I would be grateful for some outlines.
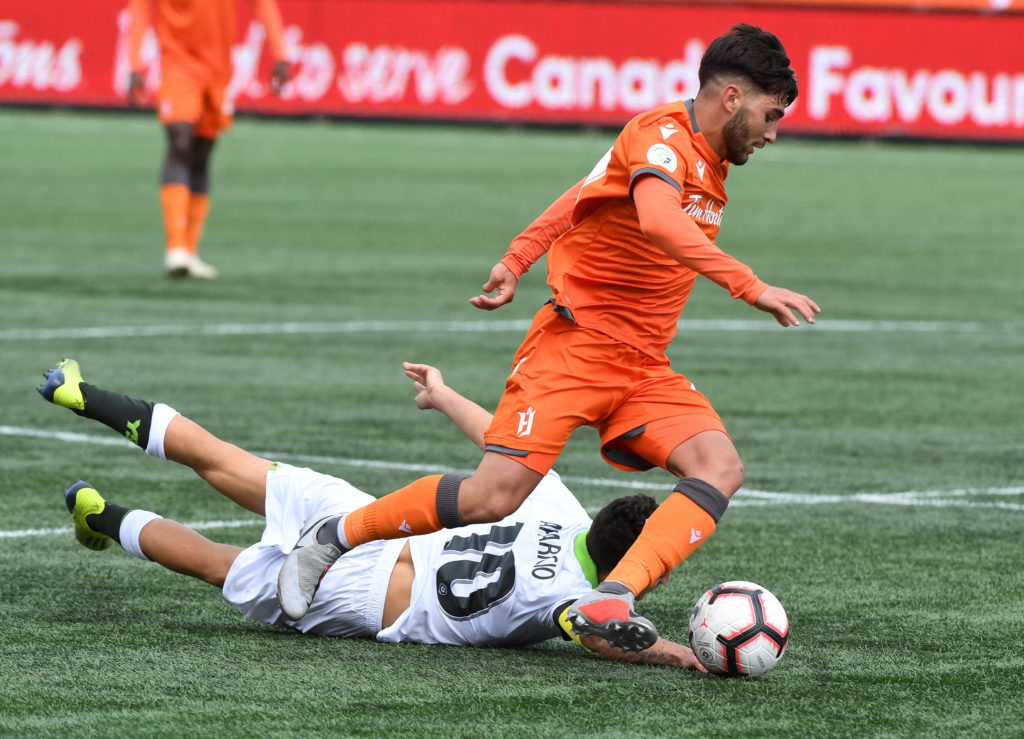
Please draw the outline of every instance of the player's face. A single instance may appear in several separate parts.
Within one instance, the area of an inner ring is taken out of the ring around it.
[[[740,165],[745,163],[755,148],[760,148],[776,140],[779,121],[784,114],[785,103],[778,98],[765,93],[751,92],[744,96],[743,102],[723,128],[723,137],[726,150],[726,158],[731,164]]]

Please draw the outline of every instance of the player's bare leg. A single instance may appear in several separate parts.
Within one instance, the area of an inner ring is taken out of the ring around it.
[[[220,588],[237,556],[243,551],[242,547],[213,542],[192,529],[176,521],[160,518],[151,521],[142,528],[138,537],[141,550],[152,560],[173,571],[202,580]]]
[[[247,510],[264,516],[266,476],[273,463],[221,440],[191,420],[181,416],[167,405],[146,401],[104,389],[84,381],[78,363],[72,359],[66,359],[45,373],[46,380],[38,389],[43,397],[53,403],[73,410],[76,414],[99,421],[142,448],[150,455],[175,461],[191,468],[219,492]]]
[[[543,478],[542,474],[503,454],[487,451],[478,467],[471,476],[462,481],[458,494],[458,509],[461,520],[466,524],[498,521],[516,511]]]
[[[97,550],[107,549],[114,540],[128,553],[141,559],[156,562],[170,570],[202,580],[221,588],[236,557],[244,550],[240,547],[216,543],[178,522],[162,518],[151,512],[139,509],[127,509],[104,499],[91,484],[79,480],[65,492],[65,503],[74,520],[76,538],[86,547]]]
[[[740,487],[745,479],[745,472],[743,464],[730,438],[720,431],[710,430],[701,433],[678,445],[669,455],[666,466],[669,472],[680,478],[697,478],[711,485],[727,498],[731,498]]]
[[[202,478],[215,489],[242,507],[260,515],[265,515],[266,477],[274,462],[261,458],[218,438],[188,418],[177,414],[169,423],[164,438],[164,451],[166,458],[192,468]]]

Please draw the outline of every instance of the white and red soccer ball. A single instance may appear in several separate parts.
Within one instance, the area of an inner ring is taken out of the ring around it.
[[[689,643],[700,662],[712,673],[729,676],[757,676],[766,673],[780,660],[786,649],[789,637],[789,622],[784,608],[775,596],[766,589],[754,583],[743,581],[730,581],[715,586],[702,595],[692,610],[689,622]]]

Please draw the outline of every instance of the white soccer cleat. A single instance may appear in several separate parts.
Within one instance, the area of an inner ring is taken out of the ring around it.
[[[334,515],[318,519],[310,525],[306,524],[295,546],[288,555],[279,572],[277,587],[278,600],[282,610],[289,619],[296,621],[306,615],[323,578],[331,567],[345,551],[331,544],[322,544],[316,541],[316,534],[325,523],[332,520],[337,521],[338,517]]]
[[[169,277],[178,278],[215,279],[218,273],[217,269],[211,265],[203,261],[195,254],[182,247],[170,249],[165,252],[165,269]]]

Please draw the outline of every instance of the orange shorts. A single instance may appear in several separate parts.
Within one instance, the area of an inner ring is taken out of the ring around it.
[[[161,83],[158,98],[158,115],[162,123],[187,122],[193,123],[196,135],[206,138],[216,138],[218,134],[228,130],[232,125],[234,109],[233,102],[227,96],[227,84],[202,82],[187,75],[165,70]]]
[[[595,331],[580,328],[545,305],[537,315],[513,362],[513,368],[492,422],[485,435],[486,449],[507,455],[542,474],[548,471],[576,428],[586,425],[596,428],[601,436],[601,453],[608,463],[625,470],[642,470],[665,466],[670,453],[680,444],[699,433],[714,430],[726,433],[724,425],[706,397],[697,391],[683,375],[673,372],[667,358],[657,359]]]

